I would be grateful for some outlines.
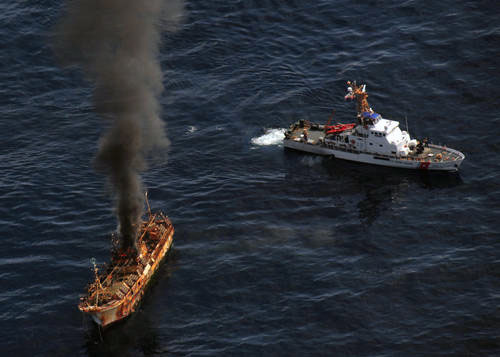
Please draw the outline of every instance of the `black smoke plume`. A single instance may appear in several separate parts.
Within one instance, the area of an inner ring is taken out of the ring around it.
[[[182,0],[76,0],[67,2],[66,14],[56,28],[54,44],[56,54],[64,66],[74,65],[81,66],[86,76],[95,86],[93,98],[95,108],[101,117],[109,121],[110,127],[107,133],[100,139],[99,148],[95,161],[97,169],[107,174],[115,195],[116,211],[119,221],[119,229],[123,248],[137,250],[135,243],[144,206],[143,201],[143,191],[140,174],[146,167],[145,157],[153,150],[167,149],[169,145],[163,122],[160,118],[161,110],[159,103],[159,97],[163,91],[162,74],[158,57],[162,30],[173,29],[182,15],[183,7]]]

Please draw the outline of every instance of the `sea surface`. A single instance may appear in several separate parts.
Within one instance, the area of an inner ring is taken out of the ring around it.
[[[186,1],[184,18],[176,32],[163,33],[160,57],[166,88],[160,99],[171,145],[169,153],[152,160],[143,178],[153,208],[167,212],[175,226],[174,247],[136,314],[110,331],[99,332],[77,309],[79,298],[92,278],[91,257],[101,264],[110,260],[110,234],[118,227],[106,178],[93,169],[99,138],[108,125],[93,111],[92,86],[78,68],[60,68],[51,49],[51,32],[63,13],[62,0],[1,1],[0,6],[0,234],[0,356],[500,356],[500,6],[498,1],[335,0],[298,1],[246,0]],[[367,84],[370,106],[385,117],[399,121],[412,134],[462,151],[467,156],[458,174],[436,174],[388,169],[285,151],[280,140],[287,125],[301,118],[325,123],[335,109],[334,122],[353,122],[355,104],[343,101],[347,79]]]

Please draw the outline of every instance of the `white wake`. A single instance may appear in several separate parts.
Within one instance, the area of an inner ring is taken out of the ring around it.
[[[286,129],[283,129],[279,128],[281,129],[267,129],[265,133],[263,135],[251,139],[252,144],[261,146],[265,146],[276,145],[281,144],[284,138],[284,134]]]

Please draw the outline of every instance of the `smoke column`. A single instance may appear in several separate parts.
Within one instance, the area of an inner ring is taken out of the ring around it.
[[[76,65],[81,66],[86,76],[95,86],[93,98],[95,108],[101,117],[109,121],[110,125],[108,132],[101,137],[95,163],[98,170],[107,174],[114,191],[120,233],[123,248],[137,250],[136,244],[137,232],[143,211],[143,191],[140,174],[146,167],[145,157],[153,150],[168,149],[169,143],[160,114],[159,97],[163,90],[161,69],[158,57],[162,30],[172,30],[182,16],[183,7],[182,0],[76,0],[67,2],[67,13],[56,29],[54,45],[56,54],[64,66]]]

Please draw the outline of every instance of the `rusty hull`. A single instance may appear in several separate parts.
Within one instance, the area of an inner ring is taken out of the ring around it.
[[[82,297],[78,306],[81,311],[90,315],[97,324],[104,327],[123,319],[134,312],[144,293],[147,286],[163,258],[172,245],[174,229],[169,219],[161,213],[150,215],[148,221],[142,222],[138,244],[140,253],[138,257],[131,257],[119,252],[114,255],[106,272],[96,275],[95,282],[89,285],[87,296]]]

